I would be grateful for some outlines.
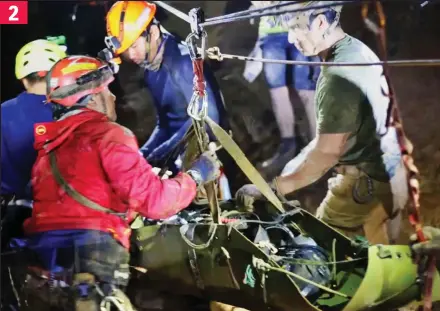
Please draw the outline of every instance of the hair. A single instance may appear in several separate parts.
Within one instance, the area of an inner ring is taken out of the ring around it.
[[[32,86],[36,84],[41,82],[45,82],[45,76],[41,77],[37,72],[34,72],[24,77],[23,79],[26,79],[30,86]]]
[[[337,13],[335,10],[331,9],[321,13],[315,14],[312,13],[309,18],[309,25],[312,23],[317,16],[322,14],[323,15],[326,17],[328,23],[331,24],[335,21],[338,14]],[[336,26],[340,26],[340,22],[339,19]]]

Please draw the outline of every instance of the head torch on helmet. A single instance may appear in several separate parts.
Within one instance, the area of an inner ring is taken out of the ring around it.
[[[66,107],[71,107],[77,105],[80,99],[87,95],[96,94],[104,90],[114,79],[115,70],[114,65],[92,57],[84,56],[71,56],[61,60],[55,64],[47,76],[47,98],[48,102],[54,102]]]

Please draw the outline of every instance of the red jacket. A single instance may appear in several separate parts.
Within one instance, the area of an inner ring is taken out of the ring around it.
[[[180,173],[173,179],[162,180],[153,173],[151,165],[140,155],[136,139],[130,130],[110,121],[101,113],[85,109],[56,122],[35,124],[35,148],[38,154],[32,173],[32,182],[34,203],[32,217],[25,222],[24,229],[27,234],[54,230],[71,229],[83,229],[98,230],[112,233],[125,247],[129,248],[129,238],[131,231],[128,224],[137,212],[148,218],[159,219],[170,217],[188,206],[196,195],[196,184],[188,174]],[[55,151],[58,167],[65,180],[79,193],[98,204],[117,212],[127,212],[128,220],[81,205],[68,195],[56,182],[51,171],[48,152]]]

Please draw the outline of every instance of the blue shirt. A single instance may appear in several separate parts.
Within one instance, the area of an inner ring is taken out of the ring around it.
[[[12,194],[24,199],[32,199],[30,188],[31,171],[36,158],[37,154],[33,146],[34,142],[34,123],[49,122],[53,120],[52,113],[51,104],[45,104],[46,97],[43,95],[37,95],[24,92],[17,97],[1,104],[1,194]]]
[[[151,160],[159,161],[163,160],[176,145],[181,140],[192,123],[191,119],[187,113],[187,108],[193,94],[193,83],[194,75],[192,62],[187,47],[181,44],[172,35],[164,34],[164,53],[161,68],[157,71],[153,71],[145,70],[144,77],[146,87],[150,90],[157,113],[157,124],[151,136],[141,149],[144,156]],[[206,89],[208,96],[208,114],[211,119],[224,128],[228,128],[228,126],[224,104],[218,84],[211,69],[205,63],[204,68],[204,75],[206,83]]]

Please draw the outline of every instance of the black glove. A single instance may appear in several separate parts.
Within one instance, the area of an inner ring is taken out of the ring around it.
[[[243,186],[235,193],[236,204],[238,207],[247,209],[252,208],[253,204],[255,201],[263,198],[263,194],[259,191],[255,185],[251,184],[248,184]]]
[[[187,172],[196,182],[198,186],[207,183],[216,179],[220,176],[220,164],[216,156],[215,152],[207,151],[202,154],[198,158]]]

